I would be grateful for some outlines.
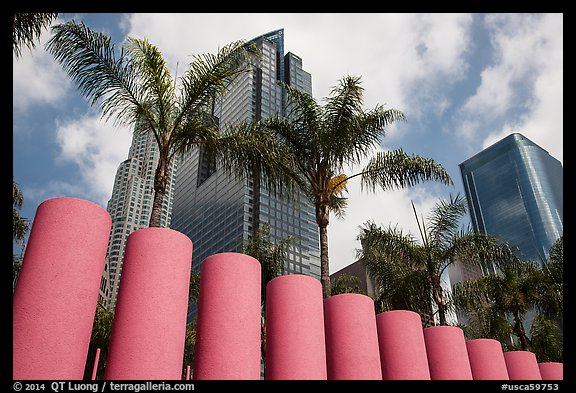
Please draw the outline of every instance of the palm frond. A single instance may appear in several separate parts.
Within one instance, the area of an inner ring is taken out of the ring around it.
[[[123,48],[127,56],[131,58],[134,74],[138,75],[139,85],[143,96],[147,98],[146,104],[150,106],[153,110],[148,116],[160,138],[166,142],[172,137],[174,116],[176,99],[173,81],[164,59],[157,47],[151,44],[145,39],[138,39],[129,37]],[[105,108],[105,112],[111,109]]]
[[[52,27],[53,35],[48,42],[46,48],[63,67],[72,80],[76,83],[81,94],[93,105],[100,100],[104,99],[102,110],[103,117],[109,118],[116,114],[120,115],[116,118],[117,123],[132,124],[137,120],[143,109],[141,104],[147,101],[138,87],[138,79],[133,62],[121,53],[119,57],[110,37],[98,32],[94,32],[82,23],[78,24],[72,21]]]
[[[345,163],[352,165],[358,164],[371,153],[385,135],[384,128],[395,121],[405,120],[404,114],[398,110],[392,109],[385,110],[382,105],[378,105],[375,109],[367,111],[362,110],[364,89],[361,85],[360,77],[347,76],[341,79],[338,84],[333,88],[331,96],[325,98],[326,104],[323,109],[323,122],[325,126],[320,129],[322,131],[319,135],[323,149],[330,154],[334,166],[340,167]]]
[[[338,219],[343,219],[345,216],[345,210],[348,204],[348,198],[338,196],[333,194],[330,198],[329,207],[330,211],[333,212]]]
[[[13,48],[14,54],[18,57],[20,57],[22,53],[22,46],[24,45],[30,49],[35,48],[35,42],[39,39],[43,29],[47,28],[57,17],[58,13],[13,13]]]
[[[18,184],[13,177],[13,208],[17,208],[18,209],[22,208],[24,200],[23,194]]]
[[[323,132],[319,134],[323,147],[341,161],[344,161],[343,152],[349,144],[350,133],[358,133],[358,117],[363,115],[362,107],[363,99],[363,88],[358,77],[347,76],[341,79],[337,85],[332,88],[331,95],[324,99],[326,103],[323,109],[323,121],[326,126],[321,129]],[[341,162],[337,162],[336,165],[341,165]]]
[[[485,233],[477,232],[463,232],[461,231],[454,236],[451,242],[451,246],[448,253],[450,260],[481,267],[486,272],[493,272],[500,269],[517,264],[519,261],[510,245],[505,242],[501,242],[497,237]]]
[[[563,341],[561,331],[559,326],[555,321],[545,318],[541,315],[537,315],[533,321],[530,328],[530,334],[531,338],[530,342],[531,346],[531,350],[535,353],[539,362],[563,362]]]
[[[449,185],[453,185],[452,179],[443,167],[431,159],[424,158],[417,155],[408,156],[401,148],[394,151],[378,152],[374,156],[360,173],[362,188],[368,188],[373,191],[379,186],[384,190],[399,189],[413,186],[423,181],[437,181]]]
[[[195,55],[182,79],[182,92],[179,104],[180,118],[176,119],[175,124],[181,123],[183,117],[192,118],[200,110],[209,110],[217,96],[225,92],[228,86],[240,75],[250,70],[252,62],[260,56],[260,52],[253,43],[247,43],[241,39],[224,46],[215,55],[210,53]]]
[[[271,128],[280,139],[282,143],[291,148],[296,161],[302,172],[307,172],[316,165],[321,159],[325,158],[322,154],[322,141],[320,138],[324,125],[322,121],[323,113],[323,109],[309,93],[303,91],[287,85],[283,84],[286,91],[288,103],[287,110],[286,123],[282,124],[277,122],[271,124],[273,128]]]
[[[257,175],[261,177],[261,181],[272,194],[281,194],[289,200],[297,201],[299,197],[299,190],[304,189],[306,184],[302,180],[300,175],[294,171],[293,158],[290,150],[279,142],[277,138],[269,130],[270,121],[266,122],[255,122],[244,121],[225,127],[212,145],[212,150],[225,171],[231,175],[241,178],[251,178]]]
[[[454,196],[450,195],[449,200],[440,200],[433,208],[428,218],[428,230],[431,241],[439,248],[443,249],[448,248],[452,240],[460,227],[460,222],[467,210],[465,197],[460,194]]]
[[[373,221],[369,221],[360,227],[360,233],[357,237],[362,246],[361,253],[357,256],[360,258],[368,252],[377,251],[389,255],[398,260],[409,260],[414,259],[415,252],[417,244],[414,238],[411,234],[404,234],[402,230],[396,227],[389,226],[386,228],[379,227]]]

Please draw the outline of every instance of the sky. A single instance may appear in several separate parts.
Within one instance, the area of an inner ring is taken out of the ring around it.
[[[284,28],[285,53],[291,52],[302,58],[303,68],[312,75],[313,96],[321,104],[340,79],[348,75],[360,76],[364,90],[364,109],[369,110],[380,104],[403,112],[408,120],[388,126],[379,150],[403,149],[407,153],[432,159],[444,167],[454,182],[453,187],[427,181],[409,189],[371,192],[361,189],[359,181],[348,182],[348,207],[342,220],[332,216],[328,230],[331,274],[355,261],[360,226],[371,220],[381,226],[394,226],[419,238],[412,202],[420,217],[426,218],[436,202],[464,192],[458,165],[478,152],[513,132],[520,132],[563,163],[563,14],[494,14],[274,13],[234,14],[184,13],[108,14],[96,13],[72,14],[62,13],[55,24],[73,19],[109,36],[118,48],[127,36],[147,39],[161,51],[173,76],[182,75],[194,55],[217,52],[220,47],[238,39],[248,40],[277,29]],[[13,174],[24,195],[24,205],[21,214],[32,222],[38,205],[49,198],[64,196],[82,198],[105,207],[111,195],[116,169],[127,156],[131,138],[130,129],[101,120],[98,107],[91,107],[59,65],[43,47],[51,32],[45,30],[34,50],[23,49],[21,58],[13,57]],[[350,175],[359,167],[345,169]]]

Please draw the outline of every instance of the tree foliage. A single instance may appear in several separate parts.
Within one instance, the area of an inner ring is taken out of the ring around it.
[[[366,295],[366,293],[361,287],[361,283],[359,277],[355,275],[344,273],[342,273],[332,280],[331,281],[331,296],[339,294],[349,293],[353,293]]]
[[[411,233],[403,233],[400,228],[390,226],[386,228],[379,227],[373,222],[368,222],[362,227],[358,239],[363,247],[358,252],[358,257],[366,266],[369,273],[376,283],[378,290],[376,301],[380,310],[407,309],[427,316],[437,311],[440,325],[447,325],[446,313],[453,309],[450,294],[443,289],[441,281],[444,273],[449,266],[457,262],[487,269],[497,266],[503,266],[516,259],[508,244],[501,243],[494,237],[461,228],[461,220],[466,212],[465,198],[459,194],[448,199],[440,199],[432,209],[427,220],[420,220],[414,207],[414,211],[420,234],[420,242]]]
[[[25,46],[32,50],[35,46],[37,41],[40,37],[42,30],[48,28],[53,21],[57,18],[58,13],[13,13],[13,51],[16,56],[20,57],[22,53],[22,47]]]
[[[116,49],[109,36],[93,31],[82,23],[69,22],[52,27],[53,35],[47,43],[47,49],[62,66],[69,76],[77,85],[79,91],[91,104],[99,107],[104,119],[113,119],[116,124],[132,126],[135,133],[153,134],[159,151],[159,157],[154,180],[154,197],[150,221],[150,227],[160,227],[162,206],[174,157],[196,146],[214,144],[218,132],[217,121],[212,111],[216,98],[222,94],[236,77],[250,69],[252,60],[260,55],[254,45],[240,40],[224,46],[215,54],[194,55],[188,68],[177,84],[170,73],[166,62],[158,48],[146,40],[128,37],[120,50]]]
[[[96,379],[103,379],[106,362],[109,346],[114,316],[113,312],[108,310],[99,304],[98,304],[93,322],[89,348],[84,373],[84,379],[91,379],[96,354],[98,347],[100,350],[100,355],[97,370]]]
[[[535,352],[539,361],[561,361],[562,357],[563,281],[562,271],[563,261],[563,238],[561,237],[552,246],[549,260],[542,264],[540,262],[519,260],[507,266],[503,266],[495,273],[459,283],[454,286],[454,296],[456,307],[468,317],[470,338],[486,337],[500,340],[506,350],[522,350]],[[525,325],[532,318],[527,332]],[[517,340],[510,340],[511,335]]]
[[[25,247],[26,243],[26,236],[30,229],[30,227],[28,219],[21,216],[20,213],[20,209],[22,208],[24,201],[24,197],[22,192],[19,187],[14,178],[13,179],[13,240],[16,244],[20,245],[23,251]]]
[[[373,191],[377,188],[387,190],[412,186],[424,181],[438,181],[448,184],[453,184],[446,171],[434,161],[417,156],[409,156],[401,150],[373,154],[384,136],[384,129],[393,122],[406,120],[404,114],[397,109],[385,109],[381,104],[370,110],[363,110],[363,92],[360,77],[347,76],[339,80],[322,106],[308,93],[284,84],[288,101],[286,116],[275,116],[232,129],[232,135],[241,133],[244,139],[250,134],[259,135],[259,141],[246,143],[248,153],[240,155],[229,155],[225,166],[248,174],[252,173],[252,159],[265,164],[265,182],[272,185],[279,183],[289,191],[297,191],[314,205],[320,240],[321,277],[323,296],[328,298],[331,290],[329,274],[328,241],[327,229],[330,212],[342,216],[346,203],[346,185],[352,178],[359,177],[364,187]],[[357,167],[366,161],[367,165],[351,175],[345,174],[345,167]],[[254,150],[251,146],[264,144],[270,148]],[[288,191],[283,195],[292,195]]]

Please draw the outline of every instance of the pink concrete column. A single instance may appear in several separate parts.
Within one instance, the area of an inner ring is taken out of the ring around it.
[[[431,378],[433,380],[472,380],[472,373],[468,357],[465,339],[461,328],[453,326],[435,326],[424,329],[424,335]]]
[[[260,380],[261,340],[261,265],[254,257],[238,253],[220,253],[208,257],[202,263],[200,273],[200,287],[198,305],[197,330],[193,379],[198,380]]]
[[[539,369],[541,374],[542,380],[563,380],[563,363],[559,362],[542,362],[538,363]]]
[[[112,380],[135,380],[180,379],[183,359],[192,251],[192,241],[182,233],[166,228],[151,227],[138,230],[129,235],[126,245],[120,285],[109,347],[105,379]]]
[[[382,379],[374,303],[370,297],[361,294],[347,293],[332,296],[324,300],[324,313],[326,344],[327,370],[327,378],[333,380],[377,380]]]
[[[473,339],[466,341],[467,351],[473,378],[475,380],[509,380],[502,347],[499,341],[492,339]]]
[[[94,361],[92,374],[91,379],[94,380],[96,379],[98,366],[101,350],[101,348],[97,348]]]
[[[430,380],[430,375],[421,318],[418,313],[405,310],[395,310],[379,313],[376,317],[382,373],[383,380]]]
[[[18,380],[31,379],[41,380],[82,379],[84,370],[98,297],[99,288],[104,266],[111,221],[110,216],[106,210],[91,202],[75,198],[63,197],[46,200],[38,206],[13,298],[13,378]]]
[[[266,327],[266,361],[265,378],[271,380],[323,380],[327,379],[322,287],[319,280],[309,276],[293,274],[281,276],[273,279],[267,284]]]
[[[510,351],[504,352],[504,356],[506,363],[508,374],[510,380],[540,380],[542,379],[536,357],[534,353],[527,351]]]

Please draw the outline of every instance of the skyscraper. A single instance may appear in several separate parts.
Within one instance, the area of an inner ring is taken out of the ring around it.
[[[174,191],[174,204],[171,227],[189,236],[194,246],[192,265],[197,268],[206,257],[219,252],[241,252],[245,241],[251,235],[254,225],[264,223],[270,225],[272,240],[293,237],[294,241],[288,252],[288,260],[284,273],[298,273],[320,278],[320,269],[318,235],[313,205],[304,200],[297,208],[279,196],[271,195],[265,187],[254,184],[253,179],[237,179],[229,175],[206,157],[201,149],[193,149],[180,160]],[[256,121],[272,116],[286,114],[285,93],[279,81],[311,93],[311,75],[302,69],[302,60],[292,53],[284,54],[284,30],[279,29],[260,36],[252,40],[262,52],[261,60],[253,70],[240,76],[232,85],[217,105],[215,112],[222,127],[244,120]]]
[[[521,134],[513,133],[488,147],[459,165],[468,202],[471,220],[474,230],[496,236],[519,249],[519,258],[540,261],[548,259],[550,247],[563,233],[563,171],[562,164],[545,150]]]
[[[99,297],[99,302],[110,310],[115,307],[122,269],[123,258],[128,235],[138,229],[148,227],[154,196],[154,178],[159,156],[158,148],[153,133],[141,134],[134,133],[127,159],[120,164],[116,173],[112,195],[107,205],[107,210],[112,218],[112,223],[103,276],[101,282]],[[174,160],[170,169],[169,178],[162,206],[161,221],[161,227],[169,227],[173,200],[174,174],[177,167],[177,160]]]

